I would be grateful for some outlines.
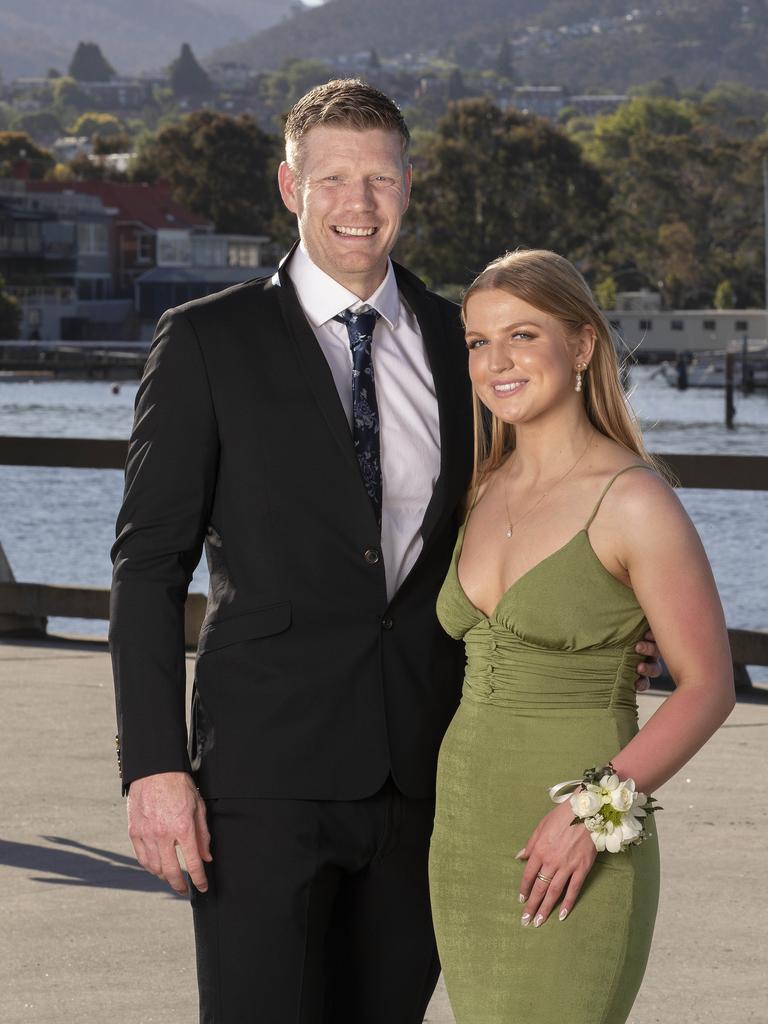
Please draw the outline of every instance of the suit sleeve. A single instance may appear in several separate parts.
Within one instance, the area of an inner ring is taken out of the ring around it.
[[[124,791],[134,779],[165,771],[189,771],[185,706],[184,606],[190,580],[201,555],[215,484],[218,459],[218,433],[205,364],[199,342],[186,313],[172,309],[161,318],[136,398],[135,417],[127,458],[124,496],[116,527],[116,541],[112,550],[113,572],[110,611],[110,637],[116,697],[119,751]]]

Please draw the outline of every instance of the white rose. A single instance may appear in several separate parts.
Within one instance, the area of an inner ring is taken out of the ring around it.
[[[571,806],[575,815],[582,819],[593,816],[602,806],[602,799],[596,794],[587,790],[583,790],[574,794],[570,800]]]
[[[613,774],[609,775],[605,775],[601,778],[600,783],[601,788],[611,791],[617,788],[620,782],[619,778],[617,774]]]
[[[634,792],[625,784],[611,791],[611,805],[617,810],[621,812],[628,812],[632,807],[634,799]]]

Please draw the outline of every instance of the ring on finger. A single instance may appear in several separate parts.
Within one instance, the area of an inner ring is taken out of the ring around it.
[[[547,877],[541,873],[537,873],[537,878],[544,883],[549,884],[553,881],[553,877]]]

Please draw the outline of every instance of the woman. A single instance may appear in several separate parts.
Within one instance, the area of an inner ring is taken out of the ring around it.
[[[646,817],[648,840],[615,854],[597,843],[584,823],[575,824],[571,800],[554,805],[547,790],[597,765],[651,795],[684,765],[724,720],[734,703],[732,668],[724,619],[709,565],[695,530],[672,490],[656,470],[623,397],[610,330],[579,273],[565,259],[547,251],[518,251],[492,262],[468,289],[462,306],[475,400],[476,458],[470,513],[459,534],[453,561],[439,598],[438,613],[445,630],[466,643],[467,663],[462,702],[443,742],[439,762],[436,818],[430,860],[434,920],[447,987],[458,1024],[619,1024],[626,1021],[646,967],[658,897],[658,854],[654,818]],[[650,624],[676,683],[676,690],[638,733],[632,647]]]

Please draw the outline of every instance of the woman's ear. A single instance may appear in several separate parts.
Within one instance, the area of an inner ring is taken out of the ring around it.
[[[577,342],[575,352],[575,362],[589,365],[593,357],[596,341],[596,333],[593,327],[588,324],[584,324],[581,328],[577,336]]]

